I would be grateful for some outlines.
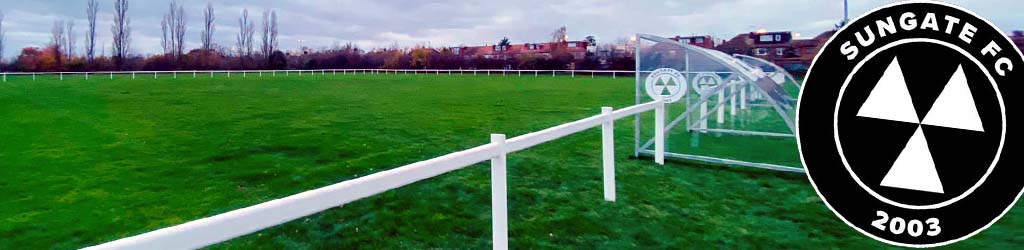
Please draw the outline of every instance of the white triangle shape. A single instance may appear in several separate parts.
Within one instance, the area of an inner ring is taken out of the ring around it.
[[[859,110],[857,116],[895,121],[912,123],[916,124],[920,122],[913,104],[903,73],[899,64],[898,59],[894,58],[881,77]]]
[[[975,131],[985,132],[977,110],[973,96],[967,82],[962,66],[960,66],[948,82],[928,113],[923,120],[923,124]]]
[[[925,137],[922,129],[920,125],[896,160],[891,168],[881,182],[881,186],[921,191],[937,193],[943,193],[944,191]]]

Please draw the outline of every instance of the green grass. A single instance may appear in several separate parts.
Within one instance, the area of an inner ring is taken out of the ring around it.
[[[506,133],[511,137],[597,114],[601,106],[625,107],[634,104],[632,79],[545,77],[368,75],[243,78],[218,75],[215,80],[161,77],[68,79],[9,77],[0,90],[0,249],[68,249],[88,246],[193,220],[487,143],[490,133]],[[509,156],[509,245],[519,249],[740,248],[855,249],[887,247],[847,227],[825,207],[803,175],[681,162],[658,166],[649,159],[632,159],[632,119],[616,122],[618,201],[610,204],[602,199],[599,129],[594,129]],[[214,249],[381,249],[436,248],[479,249],[490,248],[490,193],[488,165],[479,164],[210,247]],[[1017,208],[988,230],[951,248],[1012,248],[1024,243],[1020,231],[1024,218]],[[721,148],[716,152],[733,155],[739,146],[707,136],[700,143]],[[758,153],[792,160],[795,148],[757,148]]]

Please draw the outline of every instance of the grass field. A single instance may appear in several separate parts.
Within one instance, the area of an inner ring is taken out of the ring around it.
[[[68,249],[88,246],[193,220],[487,143],[490,133],[506,133],[511,137],[597,114],[601,106],[625,107],[633,104],[633,86],[631,78],[381,75],[242,77],[218,75],[216,79],[118,78],[69,79],[10,77],[0,88],[0,249]],[[876,249],[888,247],[849,228],[825,207],[803,175],[680,162],[659,166],[646,159],[632,159],[632,119],[616,122],[618,202],[602,201],[600,138],[597,128],[509,156],[509,246],[519,249],[651,249],[668,248],[699,249]],[[210,247],[214,249],[490,249],[490,206],[489,167],[480,164]],[[950,246],[955,249],[1012,249],[1024,244],[1024,215],[1019,207],[986,231],[965,242]],[[754,152],[767,155],[795,154],[794,148],[759,148]],[[701,143],[717,145],[729,142],[710,139]],[[737,146],[722,145],[724,151]]]

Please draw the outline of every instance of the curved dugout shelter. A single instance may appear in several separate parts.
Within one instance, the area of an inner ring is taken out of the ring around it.
[[[652,35],[638,34],[636,46],[636,103],[640,104],[660,98],[666,101],[666,157],[708,163],[751,167],[792,172],[802,172],[794,134],[795,130],[795,106],[800,84],[782,68],[761,59],[742,55],[731,56],[719,51],[707,49]],[[653,155],[653,115],[639,115],[636,120],[635,139],[635,155]]]

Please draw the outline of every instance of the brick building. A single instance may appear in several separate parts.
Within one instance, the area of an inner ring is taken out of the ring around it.
[[[550,58],[552,53],[559,48],[564,49],[564,51],[573,56],[574,60],[583,60],[591,47],[590,43],[586,41],[563,41],[565,42],[531,43],[515,44],[504,46],[497,45],[475,46],[461,46],[447,48],[454,55],[461,56],[466,59],[470,59],[476,57],[480,57],[488,59],[497,59],[502,60],[509,59],[513,59],[521,55],[534,53],[540,56]]]
[[[806,70],[810,65],[816,55],[821,48],[835,32],[833,29],[820,34],[810,39],[800,39],[791,32],[754,32],[738,35],[714,48],[729,54],[741,54],[753,56],[764,59],[790,70]]]
[[[706,36],[686,36],[688,37],[676,36],[669,39],[700,47],[708,49],[713,49],[715,46],[715,40],[713,37],[705,35]]]

